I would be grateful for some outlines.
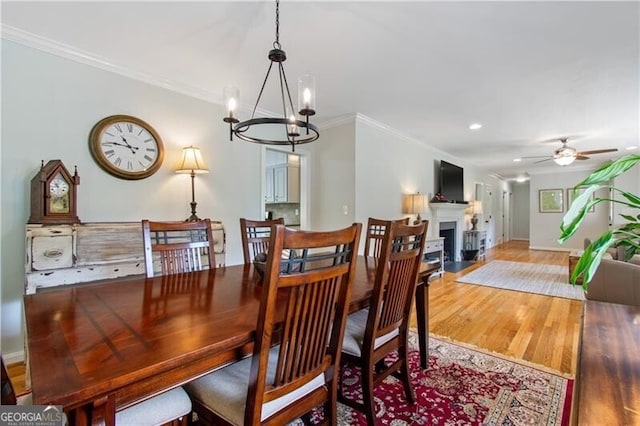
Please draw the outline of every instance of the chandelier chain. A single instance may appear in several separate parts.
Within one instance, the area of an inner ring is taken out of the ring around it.
[[[273,48],[281,49],[281,45],[279,41],[279,0],[276,0],[276,38],[273,44]]]

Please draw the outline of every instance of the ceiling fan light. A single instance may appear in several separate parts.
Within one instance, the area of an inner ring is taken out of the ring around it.
[[[573,155],[568,155],[564,154],[566,155],[558,155],[554,156],[554,162],[559,165],[564,166],[571,164],[577,158]]]

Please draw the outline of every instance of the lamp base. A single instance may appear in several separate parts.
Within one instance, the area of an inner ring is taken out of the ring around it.
[[[470,230],[474,231],[477,231],[477,227],[478,219],[476,216],[473,216],[471,219],[472,229]]]
[[[187,222],[193,222],[202,220],[196,215],[196,207],[197,203],[196,202],[192,202],[190,203],[191,207],[191,216],[184,221]]]

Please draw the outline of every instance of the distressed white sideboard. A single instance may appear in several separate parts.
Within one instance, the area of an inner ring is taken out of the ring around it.
[[[68,225],[52,225],[30,224],[26,226],[26,267],[25,294],[34,294],[37,289],[127,276],[145,273],[141,222],[105,222],[103,223],[87,223]],[[225,232],[222,222],[212,222],[216,263],[220,265],[225,265]]]

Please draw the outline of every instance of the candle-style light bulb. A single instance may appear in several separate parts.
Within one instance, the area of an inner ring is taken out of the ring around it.
[[[230,86],[226,86],[223,91],[223,103],[228,111],[228,115],[222,120],[230,124],[237,123],[238,119],[236,117],[236,109],[238,108],[239,96],[239,91],[236,87]]]
[[[307,117],[315,114],[315,105],[316,101],[315,96],[315,78],[310,75],[303,75],[298,80],[298,111],[300,115]]]
[[[234,117],[234,113],[237,107],[237,102],[235,98],[230,98],[228,101],[228,105],[229,117]]]
[[[296,119],[295,115],[291,114],[289,118],[289,122],[292,123],[288,125],[288,132],[289,136],[294,136],[292,137],[299,136],[299,134],[298,127],[296,123]]]
[[[308,109],[310,104],[311,98],[311,92],[309,88],[305,88],[303,94],[304,104],[304,108],[307,109]]]

